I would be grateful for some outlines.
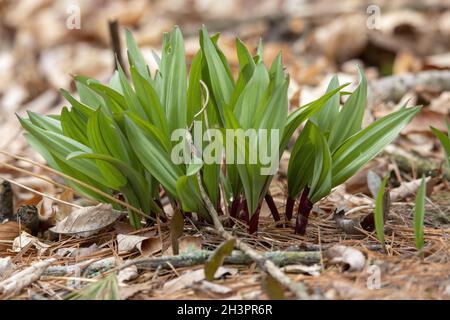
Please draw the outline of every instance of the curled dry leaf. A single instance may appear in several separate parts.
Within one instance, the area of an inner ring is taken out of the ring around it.
[[[355,235],[360,234],[361,234],[361,231],[357,228],[362,229],[359,219],[355,218],[355,219],[346,218],[345,214],[345,210],[341,209],[336,209],[333,215],[333,217],[335,221],[338,228],[342,229],[345,233],[350,235],[355,234]]]
[[[54,233],[71,235],[76,234],[82,237],[87,237],[96,233],[102,229],[111,225],[122,216],[122,212],[112,209],[112,204],[98,204],[100,205],[86,207],[73,211],[68,217],[57,223],[54,227],[49,229]]]
[[[197,289],[206,293],[211,293],[224,296],[231,294],[233,291],[231,288],[218,284],[204,280],[199,283],[199,285],[194,289]]]
[[[137,249],[142,255],[147,256],[152,255],[162,250],[162,245],[160,237],[152,237],[133,235],[128,235],[120,234],[117,236],[118,248],[119,254],[129,252]]]
[[[22,231],[21,235],[14,239],[12,249],[15,252],[19,252],[24,248],[30,245],[35,247],[38,251],[38,254],[41,255],[46,252],[50,245],[44,243],[40,241],[39,240],[38,238],[31,235],[24,231]]]
[[[214,250],[214,251],[210,256],[205,264],[204,268],[205,276],[208,281],[212,281],[214,279],[216,272],[223,263],[225,257],[231,254],[233,250],[235,242],[235,239],[229,239],[224,242]]]
[[[360,251],[354,248],[349,247],[342,245],[335,245],[325,251],[325,256],[328,260],[328,263],[333,265],[336,264],[342,265],[344,270],[351,271],[360,271],[364,269],[366,260],[364,254]]]
[[[203,281],[205,278],[205,273],[203,269],[193,271],[189,271],[183,274],[179,277],[171,280],[165,283],[163,287],[163,290],[166,295],[169,295],[175,292],[184,288],[189,287],[195,283]],[[215,279],[221,278],[227,275],[233,275],[237,274],[238,270],[234,268],[219,267],[215,273],[214,276]]]
[[[117,278],[119,286],[123,286],[126,285],[125,282],[130,281],[138,277],[138,270],[136,266],[134,265],[120,270],[117,276]]]

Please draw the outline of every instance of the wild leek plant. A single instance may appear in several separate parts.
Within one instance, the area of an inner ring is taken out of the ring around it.
[[[287,219],[291,219],[295,201],[300,195],[295,231],[299,234],[305,233],[309,215],[315,203],[330,193],[331,189],[343,183],[352,176],[363,166],[372,159],[387,145],[392,142],[420,109],[420,107],[403,108],[377,120],[365,128],[361,129],[366,105],[367,85],[364,74],[360,72],[361,81],[358,87],[348,98],[344,105],[340,109],[340,95],[336,93],[328,100],[327,105],[307,121],[293,148],[288,167],[288,197],[286,207],[286,213]],[[334,76],[328,87],[328,92],[334,91],[339,85],[338,79]]]
[[[218,35],[209,36],[205,27],[199,31],[200,48],[187,71],[183,39],[180,29],[175,28],[163,37],[162,56],[156,58],[160,68],[152,75],[131,35],[127,33],[129,75],[119,66],[107,85],[86,77],[78,76],[74,77],[79,99],[61,90],[71,107],[65,107],[60,114],[45,116],[29,112],[27,118],[19,118],[29,142],[46,160],[50,166],[82,183],[68,181],[77,191],[99,201],[108,202],[108,198],[92,190],[99,190],[104,194],[124,197],[127,203],[138,210],[129,210],[130,223],[137,228],[141,226],[142,218],[135,211],[147,217],[157,216],[165,217],[160,200],[166,194],[175,210],[196,213],[200,220],[211,221],[201,190],[205,190],[207,196],[218,209],[226,208],[233,217],[242,211],[251,233],[257,229],[259,213],[262,201],[271,199],[268,190],[282,153],[297,128],[309,119],[296,145],[290,165],[290,199],[294,199],[302,189],[310,190],[308,201],[315,202],[330,192],[331,187],[343,182],[392,140],[418,109],[404,109],[382,119],[359,133],[365,99],[365,84],[351,96],[345,107],[339,112],[339,97],[341,88],[335,79],[325,95],[288,115],[288,77],[283,68],[281,55],[266,69],[260,43],[255,57],[238,38],[236,44],[239,67],[237,79],[233,77],[232,69],[218,45]],[[301,177],[314,169],[314,178]],[[298,173],[299,183],[293,179]],[[274,211],[274,219],[280,219]]]
[[[424,221],[425,209],[426,187],[426,182],[425,177],[422,177],[421,183],[419,188],[417,192],[415,205],[414,210],[414,234],[416,247],[420,252],[423,257],[424,237]]]
[[[433,127],[431,127],[431,129],[434,134],[439,140],[444,150],[446,160],[446,164],[450,167],[450,124],[447,120],[447,135],[444,134],[444,133],[437,129]]]

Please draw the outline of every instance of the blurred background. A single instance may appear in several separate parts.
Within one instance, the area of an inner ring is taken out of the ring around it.
[[[356,65],[363,67],[370,82],[385,76],[436,69],[443,70],[450,68],[450,0],[406,0],[372,1],[344,0],[333,2],[322,0],[317,1],[297,0],[235,0],[223,1],[201,0],[130,1],[78,0],[0,0],[0,149],[22,154],[30,152],[21,134],[15,113],[23,114],[27,110],[43,113],[51,113],[65,104],[58,88],[73,89],[71,74],[83,74],[106,82],[114,70],[114,61],[107,21],[117,19],[120,25],[120,34],[123,48],[123,28],[131,29],[150,66],[155,67],[152,51],[159,52],[163,32],[170,30],[175,25],[180,25],[184,35],[188,61],[199,48],[197,37],[199,27],[204,23],[210,32],[221,32],[220,45],[232,64],[237,64],[233,39],[238,36],[254,50],[261,37],[264,42],[265,62],[269,65],[280,49],[283,53],[283,59],[291,78],[289,97],[292,106],[298,106],[322,94],[327,80],[334,73],[339,73],[342,81],[357,81]],[[450,108],[450,95],[448,89],[425,87],[401,93],[401,99],[384,99],[372,111],[375,116],[380,115],[404,98],[427,106],[413,126],[414,133],[421,133],[420,125],[425,122],[444,129],[444,119]],[[418,149],[426,156],[434,145],[419,140]],[[428,127],[422,124],[425,136],[429,136]]]

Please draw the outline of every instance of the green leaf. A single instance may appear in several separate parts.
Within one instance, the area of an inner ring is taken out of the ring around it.
[[[120,300],[118,283],[117,278],[115,274],[111,274],[91,284],[90,284],[81,290],[77,292],[71,293],[64,297],[65,300]]]
[[[425,207],[426,185],[426,181],[423,175],[420,186],[417,192],[415,205],[414,210],[414,232],[416,248],[421,251],[424,247],[424,221]]]
[[[227,240],[217,247],[214,251],[209,257],[204,267],[204,271],[206,280],[210,281],[214,281],[214,276],[216,272],[223,263],[225,257],[231,254],[235,244],[235,239],[233,238],[228,240]]]
[[[156,92],[151,83],[147,81],[137,72],[136,68],[132,66],[130,70],[131,75],[136,92],[138,98],[143,107],[144,112],[152,124],[160,128],[164,135],[169,136],[169,132],[167,120],[164,113],[164,110],[158,97]]]
[[[153,139],[148,139],[138,126],[127,116],[125,116],[126,130],[129,141],[134,141],[131,145],[138,158],[142,164],[164,187],[171,195],[176,195],[176,181],[183,175],[181,170],[177,166],[173,164],[169,153],[161,147],[161,145],[155,142],[158,139],[156,134],[153,135]]]
[[[280,146],[280,154],[284,150],[293,134],[300,125],[322,109],[325,105],[327,101],[343,88],[349,84],[347,83],[327,93],[318,99],[311,102],[297,109],[288,116],[286,124],[281,141]]]
[[[189,127],[194,119],[194,115],[195,115],[201,110],[202,104],[201,86],[200,81],[202,77],[202,65],[203,57],[202,52],[203,51],[199,50],[194,57],[192,61],[189,76],[189,82],[187,94],[187,123]]]
[[[264,289],[270,300],[283,300],[285,299],[284,290],[283,286],[281,285],[279,281],[274,278],[269,274],[267,274],[264,279],[263,285]]]
[[[163,53],[161,61],[161,71],[163,79],[162,102],[163,106],[165,107],[166,115],[171,132],[176,129],[187,127],[187,81],[185,55],[183,38],[179,28],[176,26],[163,44]]]
[[[87,125],[87,136],[91,146],[95,153],[110,155],[110,152],[108,148],[107,141],[111,141],[115,137],[104,137],[101,129],[99,123],[99,119],[100,109],[89,118]],[[112,188],[117,190],[122,186],[126,184],[126,178],[122,174],[122,173],[109,163],[105,163],[103,160],[96,160],[98,168],[101,172],[108,183]]]
[[[335,119],[335,122],[331,129],[329,140],[328,139],[331,152],[333,152],[348,138],[360,130],[362,123],[366,106],[367,94],[367,83],[363,72],[359,68],[360,77],[361,79],[358,88],[352,93]]]
[[[86,124],[81,118],[81,117],[76,114],[76,110],[70,111],[64,106],[61,112],[61,120],[62,132],[64,135],[76,140],[85,145],[89,145],[89,142],[86,136],[85,128]]]
[[[385,247],[384,226],[384,219],[387,208],[386,209],[385,196],[385,189],[387,182],[389,176],[387,175],[383,180],[380,186],[376,197],[374,217],[375,227],[378,239],[382,244]]]
[[[445,153],[447,166],[448,165],[450,165],[450,136],[447,135],[446,135],[439,130],[433,127],[430,127],[435,136],[438,138],[443,147]],[[450,135],[450,127],[448,133]]]
[[[311,120],[315,122],[322,132],[324,134],[327,136],[334,125],[337,118],[339,114],[340,100],[340,96],[338,91],[333,96],[329,98],[329,99],[321,110],[311,117]],[[339,87],[339,81],[337,76],[333,76],[329,84],[326,92],[328,93],[333,91]]]
[[[139,49],[131,33],[127,28],[126,33],[126,40],[128,51],[128,58],[131,66],[135,68],[143,78],[150,82],[151,82],[151,78],[149,70],[144,58]]]
[[[29,111],[27,111],[27,113],[31,122],[35,125],[43,129],[57,133],[61,134],[62,130],[60,121],[54,119],[48,116],[43,116],[33,112]]]
[[[332,187],[336,186],[344,182],[359,170],[363,166],[377,155],[385,147],[395,139],[400,132],[420,110],[420,107],[413,107],[399,110],[377,120],[364,129],[359,132],[348,139],[333,153],[332,158],[333,165],[332,172],[333,178]]]
[[[210,38],[205,27],[202,27],[200,31],[200,43],[203,55],[205,59],[211,83],[211,93],[214,97],[217,104],[222,121],[224,120],[223,115],[221,110],[229,104],[234,87],[232,79],[230,79],[227,69],[222,60],[214,44]]]

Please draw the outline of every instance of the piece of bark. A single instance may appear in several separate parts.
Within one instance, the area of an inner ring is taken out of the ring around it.
[[[13,218],[14,211],[13,204],[13,191],[10,182],[4,180],[0,186],[0,222],[4,221],[5,220],[12,220]]]

